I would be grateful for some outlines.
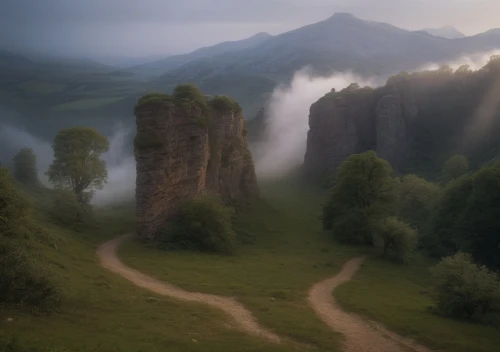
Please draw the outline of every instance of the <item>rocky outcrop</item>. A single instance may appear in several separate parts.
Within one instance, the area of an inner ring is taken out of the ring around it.
[[[378,156],[387,160],[396,168],[402,164],[406,156],[411,139],[408,130],[418,111],[417,106],[412,94],[411,90],[401,87],[397,89],[392,86],[388,86],[381,89],[361,88],[354,84],[338,93],[333,90],[311,106],[309,121],[310,129],[308,133],[307,148],[304,163],[305,170],[310,174],[322,178],[326,176],[332,176],[339,164],[352,154],[360,153],[370,150],[375,150]]]
[[[141,98],[136,108],[137,135],[135,141],[135,153],[137,174],[136,185],[137,219],[137,234],[142,239],[153,239],[161,226],[170,218],[176,215],[180,202],[195,196],[215,192],[227,199],[239,199],[258,195],[258,188],[252,158],[247,148],[243,118],[240,112],[213,110],[209,119],[204,109],[197,105],[184,101],[180,103],[171,97],[164,95],[151,95]]]

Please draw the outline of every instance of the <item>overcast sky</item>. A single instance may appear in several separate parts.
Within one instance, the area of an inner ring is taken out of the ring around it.
[[[449,24],[470,35],[500,26],[500,0],[174,0],[0,0],[0,47],[11,49],[27,49],[58,54],[79,55],[90,57],[103,56],[146,56],[187,52],[202,46],[208,46],[222,41],[240,39],[262,31],[276,34],[330,17],[334,12],[349,12],[361,18],[385,22],[408,29],[418,29],[426,27],[438,27]]]

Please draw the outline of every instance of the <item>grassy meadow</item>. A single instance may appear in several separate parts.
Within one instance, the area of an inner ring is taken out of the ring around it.
[[[498,350],[500,335],[494,328],[441,318],[428,311],[433,283],[427,267],[434,263],[419,257],[408,265],[398,265],[382,261],[375,252],[336,244],[322,231],[320,218],[323,191],[309,188],[291,180],[262,186],[263,198],[241,210],[236,223],[237,232],[244,243],[233,256],[203,254],[190,252],[165,252],[130,240],[121,247],[119,255],[128,265],[186,289],[235,297],[255,315],[261,324],[281,335],[310,346],[312,350],[338,352],[342,336],[329,330],[316,316],[307,303],[307,292],[314,283],[335,274],[346,260],[361,254],[369,255],[361,270],[352,281],[340,287],[335,296],[346,309],[378,321],[403,335],[412,337],[437,351],[462,352],[468,351],[493,352]],[[95,224],[84,228],[71,229],[63,228],[51,220],[46,212],[51,194],[40,192],[31,195],[40,210],[36,216],[53,235],[55,246],[40,247],[47,263],[52,268],[64,292],[65,300],[60,311],[50,316],[36,316],[25,310],[0,309],[0,342],[7,342],[15,335],[26,348],[19,351],[118,351],[125,352],[148,351],[290,351],[298,349],[290,344],[275,345],[259,338],[249,336],[234,328],[231,320],[221,312],[203,305],[183,302],[150,293],[101,268],[94,253],[98,244],[119,234],[133,231],[133,204],[96,210]]]

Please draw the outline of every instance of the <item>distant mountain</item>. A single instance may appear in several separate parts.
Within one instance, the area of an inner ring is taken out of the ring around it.
[[[440,62],[469,53],[484,52],[500,48],[500,34],[495,30],[471,37],[448,39],[434,36],[422,31],[410,31],[387,24],[359,19],[348,13],[337,13],[326,20],[268,38],[261,43],[245,49],[226,52],[211,56],[194,59],[195,55],[191,56],[192,60],[172,69],[153,83],[156,87],[170,89],[173,85],[183,82],[192,82],[200,85],[203,90],[211,94],[229,94],[240,100],[250,114],[255,113],[258,104],[254,99],[259,97],[261,103],[272,91],[276,84],[289,80],[298,69],[309,65],[316,74],[324,75],[340,71],[353,71],[362,75],[386,75],[412,69],[431,62]]]
[[[173,56],[129,68],[131,71],[138,74],[151,76],[160,75],[172,70],[192,61],[213,56],[251,48],[263,43],[272,37],[270,34],[262,32],[250,37],[242,40],[234,41],[228,41],[217,44],[213,46],[201,48],[187,54]]]
[[[440,37],[448,39],[452,39],[463,38],[467,36],[461,32],[453,26],[448,25],[440,28],[426,28],[421,30],[435,36]]]

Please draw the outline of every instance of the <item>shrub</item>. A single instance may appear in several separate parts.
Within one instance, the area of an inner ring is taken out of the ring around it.
[[[415,249],[417,242],[417,234],[409,225],[399,220],[395,217],[387,217],[379,223],[374,232],[374,240],[375,244],[380,245],[383,249],[383,256],[388,259],[400,262],[408,260],[409,256]]]
[[[144,132],[138,132],[134,140],[134,146],[138,149],[156,149],[162,147],[164,144],[166,142],[159,137],[155,135],[146,133]]]
[[[56,309],[59,305],[61,301],[61,296],[59,291],[48,277],[47,272],[40,267],[29,253],[22,248],[24,245],[22,241],[9,239],[0,237],[0,304],[8,306],[16,305],[30,307],[35,311],[42,312],[50,312]]]
[[[7,168],[0,168],[0,236],[15,237],[20,236],[27,221],[29,210],[29,205],[26,199],[22,195],[20,191],[15,187],[15,183],[9,175]]]
[[[490,271],[485,267],[474,264],[470,255],[465,253],[459,252],[453,256],[442,259],[440,263],[432,269],[432,274],[438,281],[436,289],[436,302],[438,311],[447,316],[458,318],[472,319],[473,318],[484,318],[488,316],[497,315],[500,305],[500,283],[496,274]]]
[[[161,106],[166,104],[173,103],[173,97],[163,93],[150,93],[145,95],[140,98],[139,99],[135,107],[135,111],[136,111],[142,107],[147,106]]]
[[[227,96],[221,95],[217,95],[211,100],[210,100],[209,104],[212,108],[214,110],[217,112],[222,113],[239,113],[243,110],[242,109],[238,102],[231,98]]]
[[[234,250],[236,242],[236,236],[232,226],[231,220],[232,210],[224,205],[222,201],[219,197],[211,196],[204,196],[185,201],[181,204],[179,215],[165,226],[160,232],[158,237],[161,247],[168,249],[189,249],[209,252],[232,253]]]
[[[186,84],[184,85],[178,85],[174,90],[173,96],[175,104],[175,106],[181,109],[191,117],[197,119],[199,123],[203,126],[207,125],[210,118],[210,109],[205,96],[199,88],[193,84]]]

